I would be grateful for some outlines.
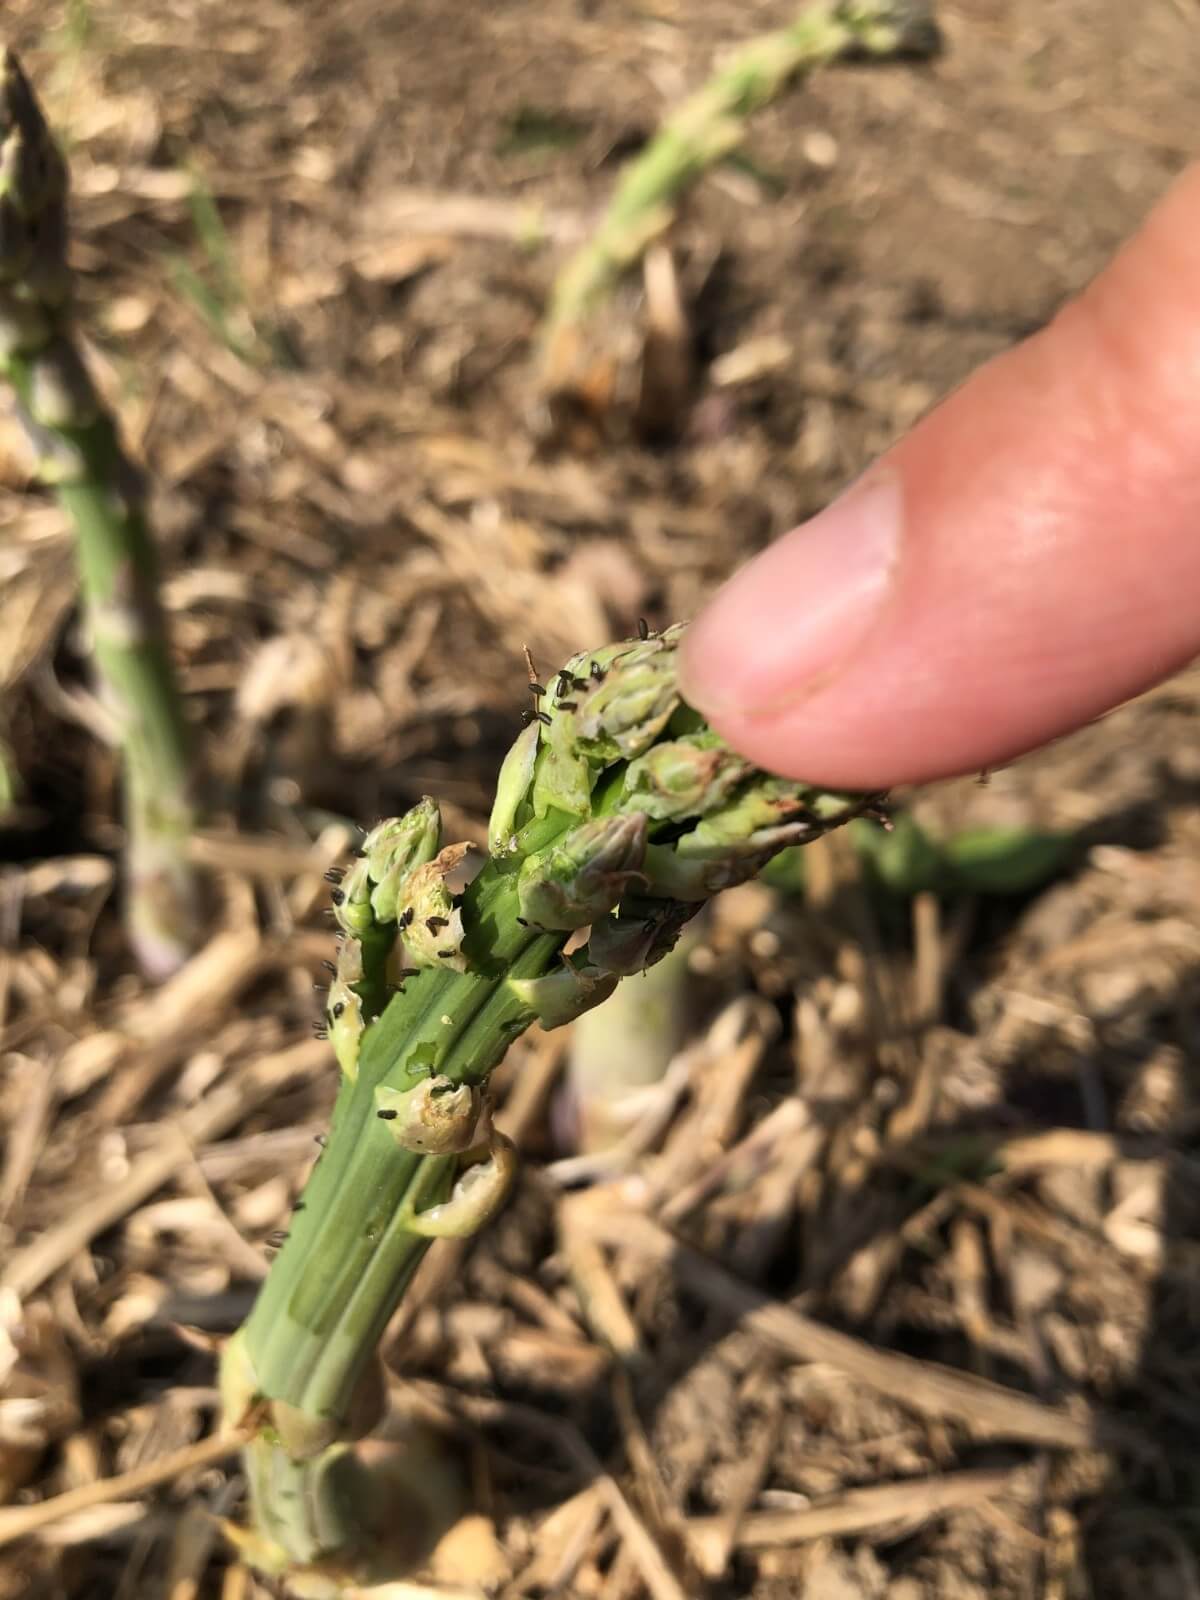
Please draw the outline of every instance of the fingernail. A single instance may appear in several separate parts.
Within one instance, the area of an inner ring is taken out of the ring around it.
[[[735,575],[689,628],[682,647],[681,686],[686,700],[707,715],[763,718],[795,703],[826,683],[861,644],[882,608],[896,563],[901,536],[902,494],[894,473],[878,469],[862,479],[809,522],[783,536]]]

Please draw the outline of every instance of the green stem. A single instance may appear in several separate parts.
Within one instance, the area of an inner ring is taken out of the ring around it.
[[[74,341],[66,251],[66,169],[27,82],[10,52],[0,55],[0,371],[9,381],[35,451],[38,475],[54,490],[75,530],[81,587],[100,687],[122,755],[127,843],[127,912],[132,942],[147,973],[162,977],[178,966],[197,945],[201,931],[198,883],[186,853],[195,820],[189,742],[159,598],[158,568],[138,476],[122,449],[116,425],[100,399]]]
[[[455,1158],[400,1151],[378,1109],[378,1089],[408,1090],[430,1068],[454,1083],[480,1084],[533,1016],[506,985],[509,977],[537,978],[552,968],[566,936],[527,931],[517,923],[515,878],[490,863],[466,892],[471,925],[492,931],[486,964],[493,975],[426,971],[409,978],[365,1037],[356,1079],[343,1081],[326,1146],[311,1175],[286,1240],[241,1335],[257,1393],[342,1438],[354,1431],[354,1407],[379,1342],[431,1240],[410,1230],[409,1212],[446,1198],[454,1173]],[[259,1437],[247,1451],[256,1526],[294,1564],[317,1566],[336,1557],[339,1574],[368,1572],[387,1546],[386,1530],[365,1513],[375,1480],[345,1446],[335,1445],[310,1460],[297,1460],[283,1443]],[[551,837],[564,826],[561,817],[538,834]]]
[[[409,979],[365,1038],[355,1082],[342,1084],[326,1149],[315,1167],[286,1240],[246,1326],[247,1349],[263,1394],[338,1423],[345,1423],[361,1373],[429,1242],[397,1223],[405,1199],[418,1185],[427,1198],[446,1184],[453,1163],[448,1158],[401,1153],[377,1111],[377,1088],[408,1089],[430,1068],[454,1083],[481,1083],[533,1017],[507,986],[508,977],[538,977],[550,970],[566,937],[530,933],[517,925],[515,879],[490,863],[467,891],[471,920],[496,929],[490,961],[496,976],[425,971]]]

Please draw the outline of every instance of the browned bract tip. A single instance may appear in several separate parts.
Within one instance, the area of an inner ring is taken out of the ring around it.
[[[930,0],[911,0],[905,8],[901,21],[901,48],[912,54],[931,56],[941,53],[942,43],[942,31],[939,27]]]
[[[27,210],[39,207],[65,191],[66,168],[28,78],[11,48],[0,46],[0,193],[9,193]]]
[[[16,52],[6,45],[0,48],[0,114],[3,118],[2,127],[15,127],[34,137],[42,139],[49,138],[48,129],[31,84],[21,65]]]
[[[898,54],[912,58],[931,58],[940,54],[943,44],[943,38],[931,4],[926,0],[908,0],[898,6],[897,26],[898,34]]]
[[[849,59],[883,56],[888,59],[928,59],[940,54],[943,43],[931,0],[847,0],[834,15],[857,36],[857,43],[850,46],[846,53]]]
[[[66,220],[67,168],[18,59],[9,48],[0,52],[0,282],[23,281],[27,298],[40,305],[61,306],[66,294]]]
[[[15,52],[8,45],[0,45],[0,116],[4,117],[0,127],[6,128],[12,124],[19,124],[29,116],[30,112],[36,117],[37,109],[31,87]]]

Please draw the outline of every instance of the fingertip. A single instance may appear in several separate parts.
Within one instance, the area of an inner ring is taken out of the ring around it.
[[[698,618],[683,656],[683,690],[732,744],[771,770],[831,785],[875,789],[999,764],[1095,717],[1177,669],[1200,650],[1200,476],[1193,465],[1200,416],[1200,165],[1178,182],[1142,230],[1092,286],[1045,330],[982,369],[926,418],[849,495],[750,563]]]

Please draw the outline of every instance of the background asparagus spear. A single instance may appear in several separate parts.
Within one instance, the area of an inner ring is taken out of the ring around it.
[[[42,481],[54,488],[74,527],[82,592],[102,699],[111,712],[122,755],[126,830],[126,909],[130,937],[146,973],[162,977],[178,966],[196,945],[200,930],[198,884],[185,854],[194,819],[189,744],[158,595],[157,559],[146,518],[141,484],[82,359],[73,333],[67,243],[67,170],[15,55],[0,51],[0,368],[12,387]]]
[[[870,819],[859,819],[848,831],[870,882],[890,894],[905,897],[929,891],[947,894],[1025,895],[1042,886],[1067,867],[1080,846],[1071,832],[1016,826],[975,828],[939,839],[924,828],[909,811],[893,814],[886,829]],[[787,893],[803,890],[806,864],[799,852],[789,850],[776,856],[764,871],[765,880]]]
[[[868,57],[931,56],[940,40],[928,6],[918,0],[820,0],[804,8],[790,25],[751,40],[670,115],[651,142],[625,167],[607,211],[592,235],[566,263],[556,279],[543,335],[543,385],[553,400],[586,388],[581,336],[588,320],[622,277],[674,220],[678,202],[707,169],[728,156],[743,140],[750,116],[765,106],[800,74],[854,52]]]
[[[651,969],[622,984],[608,999],[579,1018],[572,1031],[564,1076],[555,1116],[556,1132],[565,1152],[591,1156],[616,1146],[661,1094],[668,1068],[686,1042],[690,1018],[688,957],[695,938],[692,924],[669,953]]]
[[[535,1020],[550,1028],[574,1019],[669,952],[684,925],[711,894],[754,875],[780,848],[809,840],[860,813],[870,802],[768,777],[739,758],[681,702],[674,677],[680,629],[577,656],[540,692],[536,711],[502,765],[491,819],[488,860],[461,896],[453,891],[466,846],[443,846],[439,813],[431,800],[373,831],[333,898],[343,937],[327,1013],[343,1077],[329,1140],[250,1318],[224,1353],[223,1392],[227,1422],[246,1427],[254,1528],[239,1538],[246,1556],[316,1592],[389,1576],[411,1554],[411,1519],[402,1519],[403,1549],[396,1548],[397,1516],[379,1487],[384,1465],[350,1448],[382,1412],[375,1347],[431,1238],[472,1233],[502,1205],[515,1170],[512,1148],[490,1126],[486,1081],[511,1042]]]

